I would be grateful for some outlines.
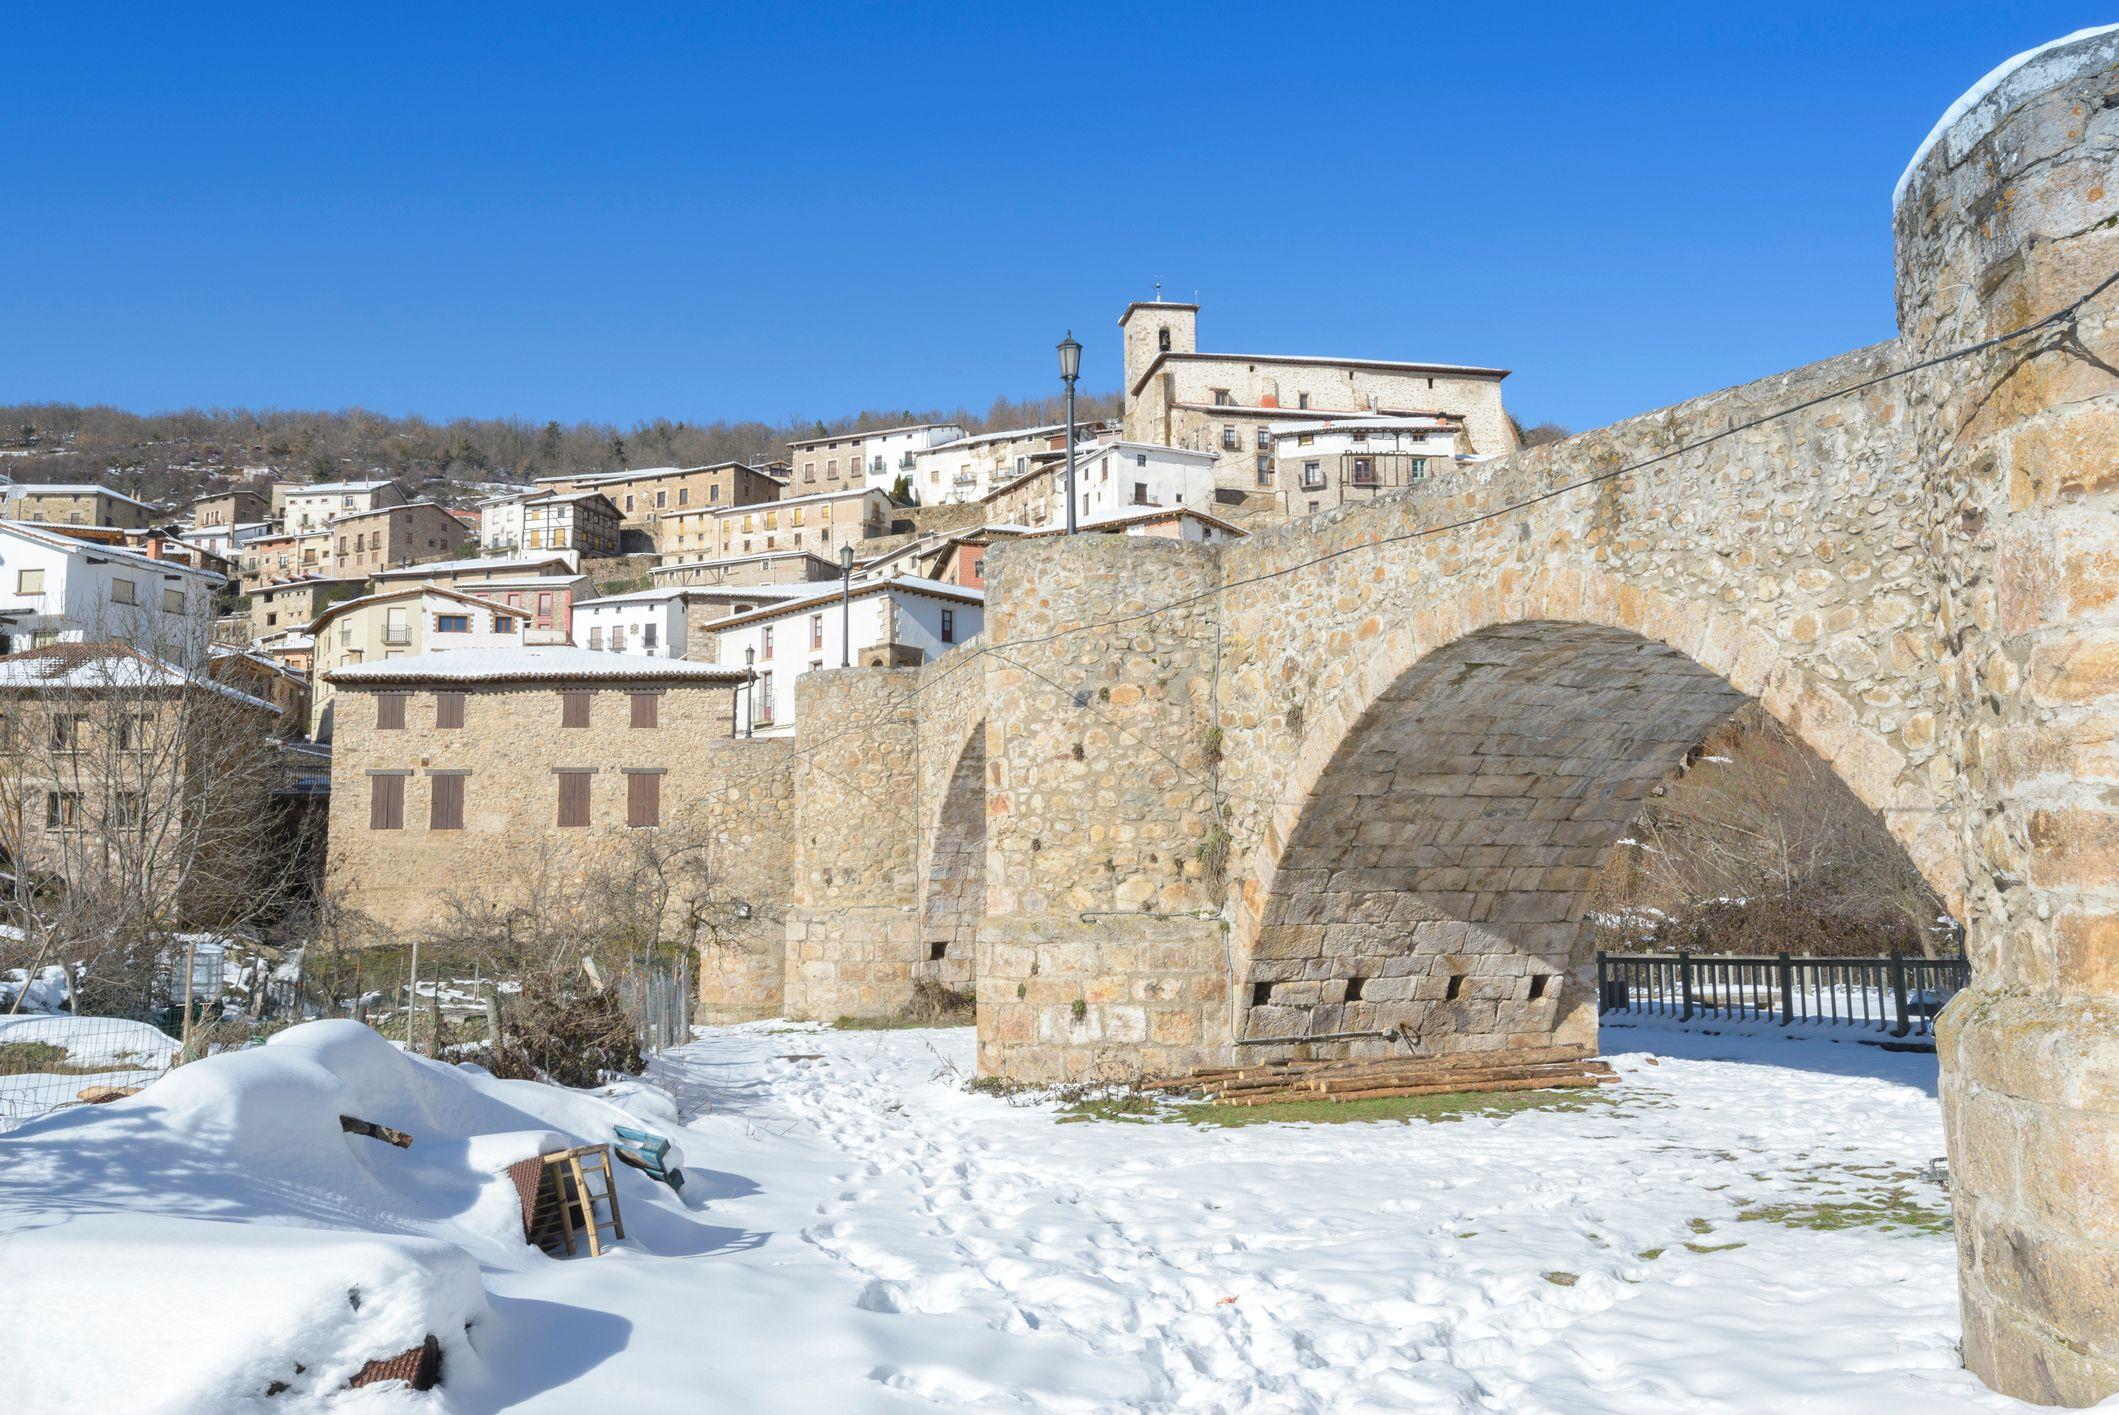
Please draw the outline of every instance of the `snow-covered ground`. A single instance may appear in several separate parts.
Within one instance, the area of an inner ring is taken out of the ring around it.
[[[623,1195],[638,1239],[605,1259],[559,1262],[509,1245],[477,1175],[512,1142],[447,1140],[403,1153],[351,1138],[359,1176],[315,1134],[302,1136],[294,1175],[267,1175],[213,1212],[155,1195],[197,1187],[162,1149],[124,1159],[126,1131],[148,1129],[145,1101],[252,1052],[198,1064],[86,1120],[53,1117],[0,1140],[0,1269],[36,1273],[37,1305],[0,1283],[0,1355],[14,1408],[37,1410],[55,1350],[80,1360],[129,1334],[112,1326],[137,1303],[67,1309],[65,1256],[113,1252],[140,1209],[181,1209],[191,1221],[243,1220],[234,1272],[277,1273],[287,1255],[257,1249],[260,1226],[330,1227],[310,1256],[335,1291],[337,1263],[392,1292],[391,1265],[428,1274],[436,1296],[400,1299],[402,1324],[465,1318],[436,1393],[356,1396],[361,1409],[532,1410],[1498,1410],[1521,1411],[2015,1409],[1957,1369],[1954,1251],[1945,1227],[1934,1059],[1861,1045],[1642,1026],[1607,1029],[1603,1045],[1624,1079],[1588,1103],[1445,1121],[1240,1127],[1066,1118],[1056,1107],[969,1093],[970,1031],[845,1032],[759,1024],[708,1030],[658,1063],[656,1078],[677,1100],[688,1183],[683,1206],[627,1170]],[[604,1120],[603,1103],[411,1061],[413,1087],[363,1053],[352,1065],[366,1117],[414,1130],[547,1125],[575,1134]],[[89,1390],[89,1406],[157,1409],[127,1360]],[[107,1175],[85,1197],[67,1192],[68,1167],[96,1159],[125,1166],[122,1203]],[[233,1280],[207,1258],[194,1290],[157,1275],[154,1294],[220,1300]],[[418,1245],[451,1242],[474,1261],[484,1293],[465,1291],[468,1269]],[[424,1163],[439,1177],[417,1204],[401,1197]],[[243,1142],[239,1158],[270,1169],[268,1147]],[[268,1332],[284,1346],[304,1333],[290,1318]],[[283,1395],[257,1409],[307,1408]]]

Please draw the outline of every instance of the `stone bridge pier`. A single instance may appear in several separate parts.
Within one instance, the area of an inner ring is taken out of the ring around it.
[[[1876,814],[1967,928],[1975,979],[1939,1027],[1969,1367],[1998,1388],[2043,1402],[2088,1403],[2119,1389],[2119,328],[2107,279],[2119,270],[2119,35],[2074,40],[2019,68],[1953,121],[1916,165],[1896,206],[1899,338],[1218,548],[1100,536],[995,548],[984,643],[951,669],[955,688],[912,696],[914,842],[868,875],[822,881],[829,829],[814,837],[788,972],[836,969],[832,928],[889,963],[891,988],[923,966],[960,965],[968,890],[984,889],[972,958],[982,1070],[1043,1081],[1270,1056],[1491,1048],[1596,1035],[1587,892],[1645,795],[1731,710],[1756,700],[1816,752]],[[846,923],[881,885],[898,933]],[[1963,354],[2081,302],[2071,317]],[[865,837],[850,813],[833,811],[842,844]]]

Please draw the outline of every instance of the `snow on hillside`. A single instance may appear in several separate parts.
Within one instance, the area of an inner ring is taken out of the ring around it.
[[[295,1028],[267,1047],[183,1068],[132,1101],[37,1121],[0,1145],[0,1353],[13,1409],[798,1410],[1493,1410],[1526,1411],[2020,1409],[1957,1369],[1954,1253],[1946,1224],[1933,1058],[1830,1042],[1613,1027],[1604,1043],[1625,1080],[1592,1100],[1451,1120],[1227,1128],[1146,1119],[1076,1120],[1054,1106],[966,1092],[974,1041],[969,1030],[863,1033],[763,1024],[706,1031],[657,1066],[683,1116],[687,1204],[621,1170],[629,1243],[603,1259],[556,1262],[519,1245],[499,1168],[562,1133],[589,1136],[623,1114],[609,1102],[408,1059],[346,1022]],[[438,1391],[333,1393],[360,1360],[402,1349],[431,1329],[448,1352]],[[336,1132],[341,1110],[420,1135],[405,1153]],[[674,1128],[662,1093],[636,1088],[622,1102]],[[288,1394],[261,1398],[296,1359],[310,1368]]]

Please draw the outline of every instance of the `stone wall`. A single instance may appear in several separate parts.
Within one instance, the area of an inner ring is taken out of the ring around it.
[[[1945,1012],[1938,1033],[1960,1261],[1966,1365],[1998,1388],[2034,1400],[2087,1404],[2119,1390],[2119,899],[2119,376],[2118,291],[2106,290],[2072,321],[1927,375],[1913,410],[1931,546],[1946,547],[1938,617],[1949,693],[1939,731],[1959,769],[1954,836],[1965,872],[1973,987]],[[1908,357],[1932,355],[2020,328],[2080,300],[2119,268],[2119,36],[2106,34],[2027,66],[1957,121],[1915,171],[1897,210],[1899,324]]]
[[[958,991],[975,991],[974,964],[976,936],[987,908],[986,849],[989,799],[985,732],[987,658],[982,637],[976,637],[921,668],[917,682],[916,804],[918,821],[918,956],[913,976]]]
[[[1168,1069],[1221,1053],[1230,1026],[1227,937],[1217,913],[1223,853],[1214,804],[1212,742],[1217,635],[1210,600],[1137,621],[1149,605],[1209,590],[1217,573],[1214,553],[1190,543],[1114,535],[999,545],[989,554],[986,640],[988,817],[986,921],[980,930],[976,964],[982,1072],[1049,1080],[1142,1069]]]
[[[813,725],[796,737],[792,891],[787,920],[785,1011],[790,1018],[885,1017],[901,1012],[911,996],[914,963],[918,960],[915,734],[914,709],[919,670],[851,668],[805,672],[796,682],[797,723]]]

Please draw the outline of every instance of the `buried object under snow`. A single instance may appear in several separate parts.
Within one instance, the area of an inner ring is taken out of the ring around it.
[[[634,1115],[607,1099],[410,1056],[359,1023],[332,1020],[289,1028],[264,1046],[208,1058],[176,1070],[135,1096],[48,1116],[0,1140],[0,1361],[8,1369],[11,1411],[222,1409],[272,1394],[297,1401],[345,1390],[366,1368],[434,1342],[445,1389],[476,1385],[488,1375],[478,1351],[497,1322],[481,1273],[550,1261],[523,1243],[519,1202],[505,1172],[512,1162],[598,1139]],[[630,1217],[678,1207],[668,1190],[624,1169]],[[417,1137],[403,1150],[343,1129],[342,1115]],[[640,1097],[643,1116],[661,1122],[667,1099],[651,1092]]]

